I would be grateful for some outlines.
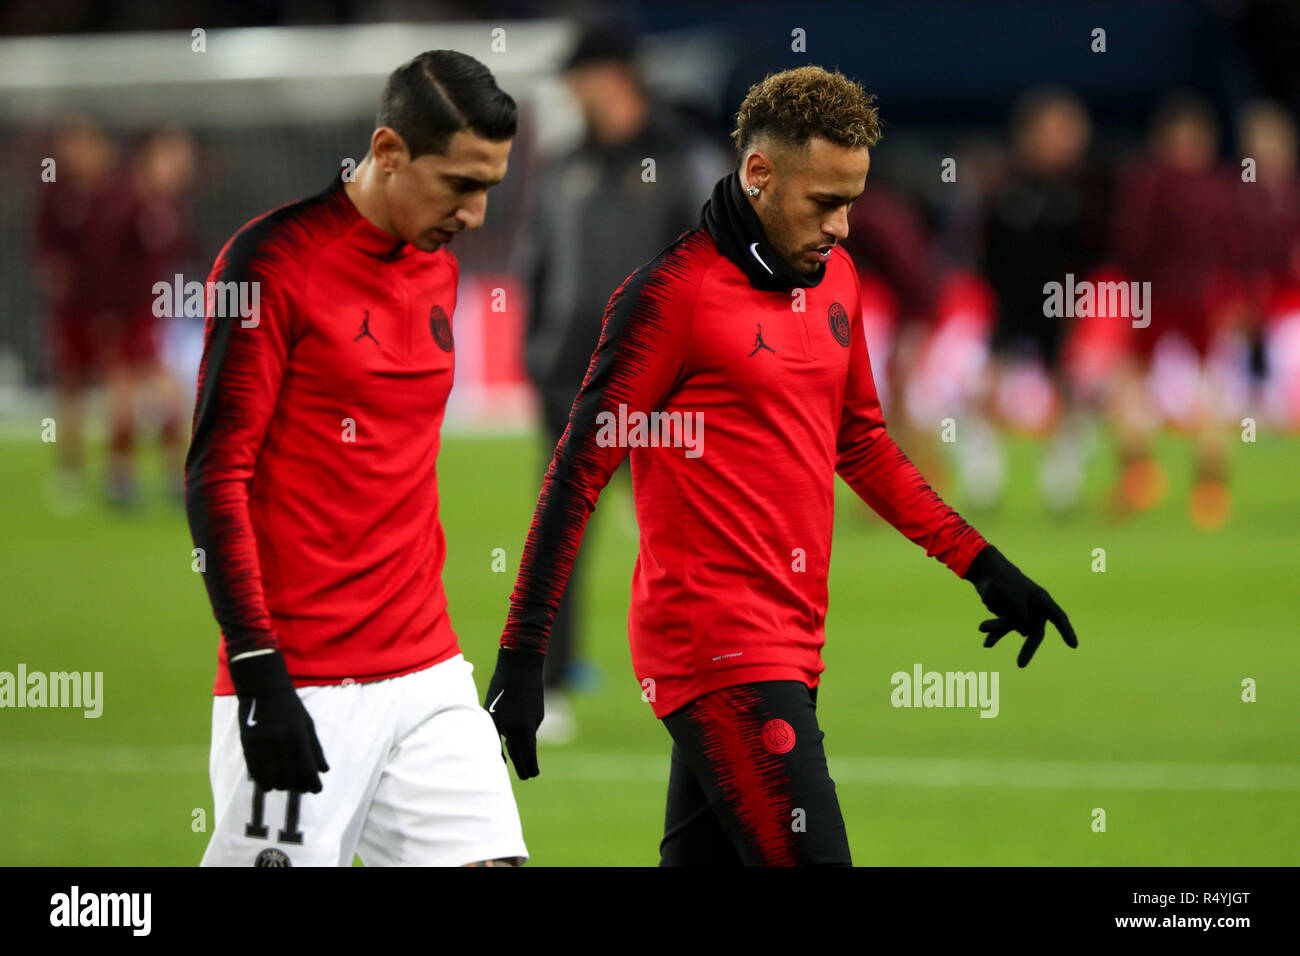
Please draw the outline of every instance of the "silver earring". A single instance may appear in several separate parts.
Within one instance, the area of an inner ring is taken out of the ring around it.
[[[747,187],[746,193],[751,197],[754,197],[758,195],[760,191],[758,187],[751,185]]]

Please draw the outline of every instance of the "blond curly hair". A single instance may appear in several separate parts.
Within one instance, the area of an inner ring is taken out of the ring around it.
[[[757,139],[768,137],[783,145],[804,149],[813,136],[822,137],[836,145],[851,148],[875,146],[883,134],[874,95],[866,93],[862,86],[839,72],[829,72],[820,66],[810,65],[768,75],[750,88],[736,116],[736,128],[732,134],[740,160]]]

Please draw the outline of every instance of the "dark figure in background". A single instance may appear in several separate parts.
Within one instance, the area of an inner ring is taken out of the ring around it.
[[[1058,88],[1040,88],[1023,95],[1012,116],[1012,159],[1006,180],[993,196],[986,214],[983,265],[996,299],[996,316],[991,343],[993,359],[984,409],[989,421],[997,420],[996,399],[1008,374],[1026,362],[1039,362],[1053,384],[1060,408],[1051,421],[1052,440],[1040,470],[1040,490],[1047,505],[1055,511],[1068,511],[1076,505],[1082,489],[1083,463],[1080,419],[1061,362],[1062,348],[1070,332],[1070,319],[1044,316],[1045,283],[1065,283],[1069,273],[1082,282],[1100,259],[1103,230],[1095,210],[1103,209],[1100,183],[1086,162],[1091,127],[1085,107],[1071,92]],[[1002,453],[989,422],[982,422],[966,451],[987,461],[967,461],[964,469],[980,503],[991,507],[1001,495]]]
[[[1242,258],[1240,282],[1243,288],[1242,329],[1251,345],[1251,370],[1256,379],[1264,379],[1268,373],[1265,345],[1271,324],[1287,309],[1286,300],[1296,301],[1300,274],[1300,171],[1297,167],[1297,131],[1294,119],[1280,106],[1267,100],[1248,104],[1239,117],[1240,154],[1256,162],[1256,181],[1235,184],[1238,212],[1241,219]]]
[[[541,397],[547,463],[568,422],[571,408],[599,339],[606,302],[634,265],[650,258],[695,223],[716,179],[727,169],[725,152],[703,137],[685,131],[669,109],[652,99],[641,83],[634,64],[635,38],[619,30],[601,27],[586,32],[562,71],[567,85],[582,110],[588,132],[578,148],[544,164],[539,173],[522,269],[531,299],[525,345],[526,368]],[[546,716],[538,739],[560,743],[573,739],[577,729],[565,693],[570,684],[575,653],[575,585],[572,577],[553,626],[546,662]]]

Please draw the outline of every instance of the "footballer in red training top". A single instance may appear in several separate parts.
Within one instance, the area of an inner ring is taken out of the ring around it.
[[[520,778],[537,774],[535,731],[542,717],[542,663],[546,639],[588,516],[612,473],[629,449],[640,544],[632,585],[629,625],[634,673],[673,740],[662,865],[851,864],[849,847],[814,710],[822,663],[836,473],[902,533],[970,582],[997,617],[981,625],[988,647],[1012,629],[1027,637],[1018,662],[1025,666],[1051,620],[1071,647],[1078,642],[1058,605],[941,501],[885,431],[863,332],[857,270],[843,247],[849,207],[865,188],[870,148],[879,140],[878,113],[859,84],[810,65],[770,76],[750,90],[737,116],[738,169],[717,183],[699,224],[630,276],[610,298],[599,343],[546,477],[526,543],[488,697]],[[792,827],[792,809],[804,810],[805,828]]]
[[[435,471],[445,404],[453,379],[457,260],[446,247],[458,232],[482,226],[488,189],[503,179],[516,126],[516,105],[479,61],[454,51],[430,51],[397,68],[387,80],[368,154],[345,183],[341,175],[319,195],[283,207],[250,222],[223,248],[210,276],[207,324],[187,476],[187,512],[216,618],[221,628],[210,765],[216,820],[203,865],[351,865],[356,852],[367,865],[502,865],[528,856],[499,743],[449,621],[441,577],[445,554]]]

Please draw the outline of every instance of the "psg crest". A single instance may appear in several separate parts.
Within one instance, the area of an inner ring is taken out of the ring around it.
[[[828,316],[830,329],[837,342],[842,346],[848,347],[850,343],[850,324],[846,310],[839,302],[833,302],[829,309]]]
[[[779,755],[787,753],[795,747],[796,737],[793,728],[786,720],[775,718],[768,721],[762,728],[761,737],[764,747],[771,753]]]
[[[449,318],[441,306],[435,304],[430,310],[430,325],[432,336],[439,347],[446,352],[451,352],[453,348],[453,341]]]

